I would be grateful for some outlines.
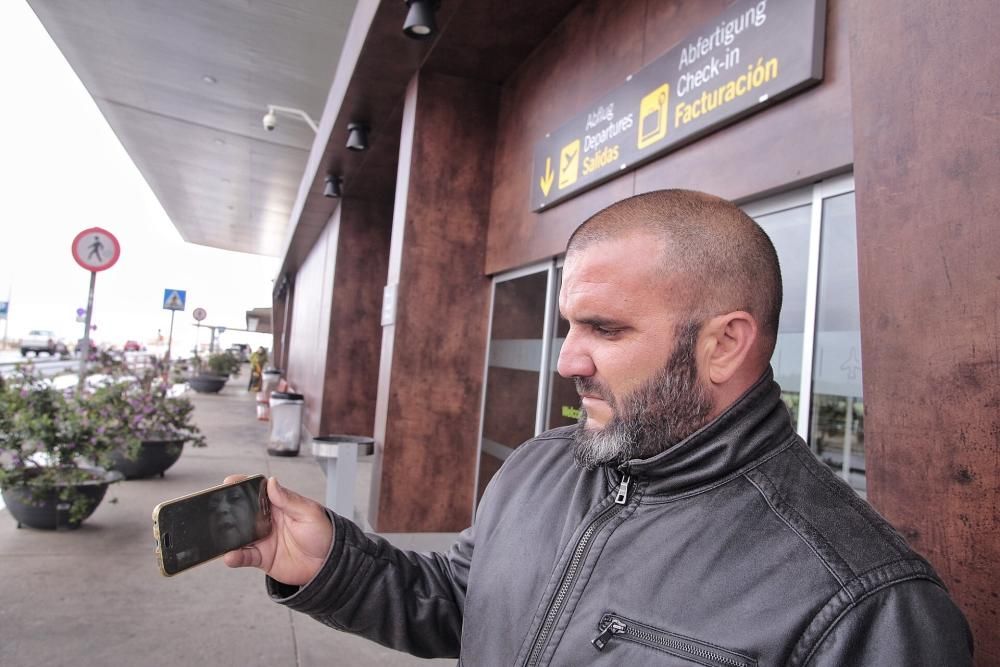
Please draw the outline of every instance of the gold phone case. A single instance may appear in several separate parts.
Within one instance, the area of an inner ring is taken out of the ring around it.
[[[197,497],[213,493],[225,488],[255,481],[262,480],[266,483],[266,477],[262,474],[255,474],[237,482],[225,483],[156,504],[152,512],[153,530],[157,563],[161,574],[166,577],[171,577],[209,562],[218,556],[203,561],[175,572],[168,572],[165,566],[163,549],[161,541],[159,514],[163,508],[184,502]],[[263,496],[266,500],[266,486]]]

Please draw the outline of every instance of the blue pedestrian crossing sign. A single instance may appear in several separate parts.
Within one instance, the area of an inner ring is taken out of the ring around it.
[[[163,309],[185,311],[186,291],[182,290],[164,289]]]

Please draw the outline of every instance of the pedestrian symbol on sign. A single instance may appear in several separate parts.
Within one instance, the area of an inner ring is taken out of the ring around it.
[[[89,246],[90,251],[88,255],[88,260],[95,259],[97,263],[103,262],[103,258],[100,252],[103,250],[104,246],[99,236],[95,235],[92,242]]]
[[[185,302],[186,292],[183,290],[176,290],[166,289],[164,292],[163,309],[167,309],[176,311],[178,310],[183,311],[185,308]]]

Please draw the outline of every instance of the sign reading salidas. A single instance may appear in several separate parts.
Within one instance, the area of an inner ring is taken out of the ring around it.
[[[826,0],[742,0],[649,65],[626,79],[626,83],[587,110],[548,135],[535,146],[531,209],[537,211],[583,191],[747,115],[759,110],[822,80]]]

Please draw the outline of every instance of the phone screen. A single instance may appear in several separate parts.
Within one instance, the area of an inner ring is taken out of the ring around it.
[[[168,577],[267,536],[271,529],[271,511],[266,489],[266,478],[262,475],[256,475],[243,481],[216,487],[158,505],[153,514],[157,552],[162,573]]]

